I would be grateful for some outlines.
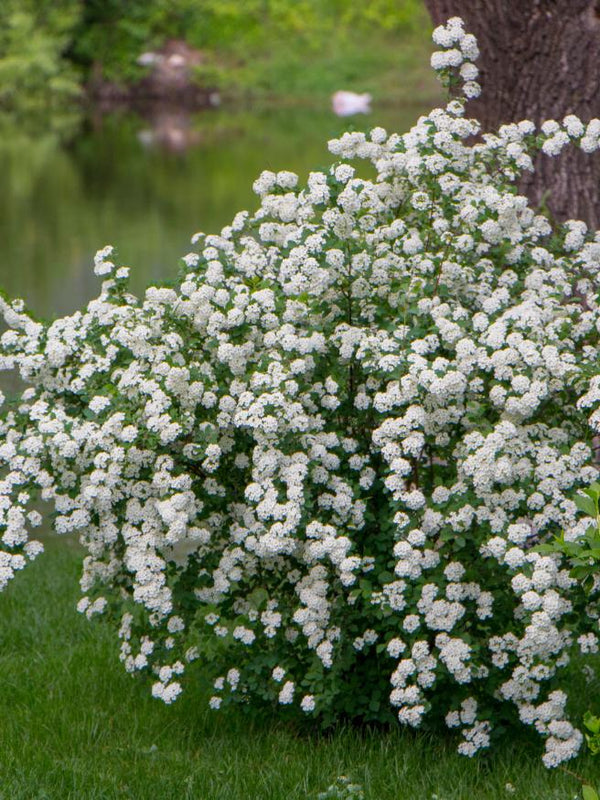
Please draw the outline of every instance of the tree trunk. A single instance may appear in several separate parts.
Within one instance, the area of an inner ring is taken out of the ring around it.
[[[529,119],[537,123],[550,119],[561,120],[566,114],[577,114],[584,122],[600,115],[600,0],[424,0],[435,25],[443,24],[451,16],[463,17],[466,29],[477,37],[481,52],[479,61],[481,96],[469,103],[467,112],[481,121],[484,131],[493,131],[503,123]],[[545,205],[556,220],[581,219],[594,228],[600,228],[600,154],[587,155],[572,147],[566,149],[557,159],[539,155],[535,165],[536,171],[524,177],[520,188],[536,206]]]

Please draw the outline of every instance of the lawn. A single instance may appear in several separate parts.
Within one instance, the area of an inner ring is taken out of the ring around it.
[[[262,107],[300,105],[321,107],[332,93],[340,89],[370,93],[376,106],[403,105],[418,100],[424,104],[439,102],[440,89],[429,63],[432,47],[427,24],[422,29],[393,34],[378,30],[331,36],[326,46],[315,46],[308,53],[305,44],[292,37],[273,41],[267,49],[259,49],[252,56],[232,50],[213,52],[199,74],[205,84],[218,86],[229,104],[257,103]]]
[[[274,721],[253,724],[241,713],[217,714],[206,709],[206,686],[193,686],[170,708],[151,698],[146,684],[127,675],[118,661],[116,641],[109,627],[89,622],[75,612],[80,551],[75,543],[65,539],[48,543],[47,552],[24,572],[0,598],[0,668],[3,680],[0,701],[0,793],[2,800],[103,800],[127,798],[134,800],[297,800],[315,797],[343,773],[364,785],[366,800],[461,800],[479,798],[514,798],[524,800],[570,800],[577,795],[578,781],[563,772],[545,770],[539,758],[540,748],[535,739],[523,738],[505,742],[493,755],[472,761],[456,755],[450,741],[443,742],[408,732],[342,728],[327,736],[303,733]],[[600,762],[586,755],[569,766],[574,771],[600,782]],[[583,709],[597,687],[586,687],[579,670],[574,669],[572,678]]]

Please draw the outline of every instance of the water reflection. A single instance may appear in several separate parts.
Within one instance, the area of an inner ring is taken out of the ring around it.
[[[190,237],[196,230],[217,231],[239,210],[257,205],[250,186],[262,169],[290,169],[303,175],[328,163],[326,141],[348,129],[382,125],[390,130],[405,130],[422,111],[421,107],[380,110],[358,120],[338,119],[329,110],[291,109],[234,112],[220,108],[192,115],[165,110],[146,117],[119,113],[94,117],[67,144],[49,127],[42,135],[30,136],[16,126],[0,128],[0,286],[12,296],[22,296],[39,315],[52,316],[74,310],[96,293],[98,285],[90,267],[95,250],[110,242],[117,248],[120,261],[132,267],[133,289],[140,291],[151,282],[171,279],[177,274],[179,258],[188,251]]]
[[[202,140],[199,131],[194,128],[190,114],[180,109],[159,108],[153,115],[151,119],[151,125],[144,127],[137,132],[137,138],[144,147],[160,147],[172,152],[183,152],[200,144]]]

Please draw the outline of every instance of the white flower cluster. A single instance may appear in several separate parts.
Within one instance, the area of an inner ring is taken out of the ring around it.
[[[592,616],[576,613],[580,601],[559,556],[541,556],[533,546],[561,528],[573,540],[586,531],[571,496],[595,477],[593,433],[600,431],[599,307],[600,236],[576,221],[554,229],[513,187],[540,148],[553,155],[569,141],[588,151],[599,147],[600,122],[584,125],[572,116],[536,131],[531,122],[507,125],[472,144],[479,123],[464,117],[464,100],[475,92],[477,44],[455,18],[433,35],[446,54],[433,59],[440,71],[458,70],[465,96],[425,116],[405,135],[347,133],[329,145],[337,160],[328,172],[311,173],[304,188],[290,172],[264,172],[254,185],[262,204],[254,216],[242,211],[220,235],[198,236],[175,288],[150,288],[139,301],[127,291],[127,270],[109,261],[110,247],[98,252],[95,270],[105,279],[100,296],[83,311],[42,326],[18,302],[0,302],[9,329],[1,338],[0,368],[17,369],[28,387],[1,415],[0,585],[40,549],[27,535],[40,516],[29,508],[35,497],[55,503],[57,532],[77,531],[88,552],[83,568],[81,612],[116,618],[125,669],[151,673],[154,695],[172,703],[192,662],[216,677],[210,707],[253,699],[329,719],[339,713],[419,725],[431,714],[462,730],[461,752],[470,755],[489,745],[495,721],[510,718],[511,708],[546,738],[545,761],[550,767],[576,753],[582,737],[564,717],[565,696],[554,687],[578,640],[583,649],[597,649]]]
[[[444,49],[432,53],[431,65],[445,84],[452,85],[457,72],[462,84],[462,93],[468,100],[480,95],[480,86],[476,81],[479,72],[475,62],[479,56],[479,50],[476,38],[471,34],[465,32],[462,19],[458,17],[452,17],[446,24],[435,29],[432,35],[434,43]]]

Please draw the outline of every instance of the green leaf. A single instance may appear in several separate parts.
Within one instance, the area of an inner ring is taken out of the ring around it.
[[[586,711],[584,715],[583,721],[586,728],[591,732],[595,734],[600,732],[600,718],[593,715],[590,711]]]
[[[579,494],[575,496],[574,501],[578,509],[590,516],[595,517],[597,514],[597,499],[593,499],[587,494]]]
[[[592,755],[597,755],[600,751],[600,735],[596,734],[590,736],[586,734],[586,741],[589,749]]]
[[[594,570],[593,566],[589,566],[577,566],[572,569],[570,573],[571,577],[577,580],[583,580],[589,576]]]
[[[554,545],[548,544],[541,544],[534,548],[535,552],[539,553],[542,555],[549,555],[555,553],[561,549],[559,544]]]
[[[582,788],[582,794],[583,800],[600,800],[599,796],[595,789],[589,785],[584,785]]]

